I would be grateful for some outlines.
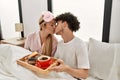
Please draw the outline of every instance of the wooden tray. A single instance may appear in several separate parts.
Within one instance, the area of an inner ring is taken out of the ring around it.
[[[17,64],[18,64],[32,71],[36,74],[38,75],[42,74],[46,75],[50,72],[49,69],[49,68],[58,64],[55,62],[56,60],[55,58],[53,64],[52,64],[46,69],[42,69],[28,63],[28,62],[24,59],[30,55],[28,55],[24,57],[18,60],[17,59]]]

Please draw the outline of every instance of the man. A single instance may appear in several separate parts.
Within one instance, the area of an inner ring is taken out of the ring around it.
[[[89,65],[88,54],[86,46],[84,42],[80,39],[76,37],[74,37],[76,36],[72,33],[75,32],[80,28],[79,25],[80,24],[77,19],[77,17],[76,17],[72,14],[68,12],[69,13],[65,13],[57,16],[56,19],[56,26],[55,33],[59,35],[62,35],[60,36],[64,39],[61,41],[60,41],[57,47],[57,50],[55,54],[55,57],[59,59],[57,60],[60,64],[57,66],[52,67],[51,70],[53,70],[57,72],[66,72],[72,76],[78,79],[78,80],[87,78],[88,76]]]

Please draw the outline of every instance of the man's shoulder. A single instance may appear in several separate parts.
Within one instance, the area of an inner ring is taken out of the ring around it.
[[[61,44],[65,41],[61,40],[57,43],[60,44]]]
[[[82,43],[85,42],[81,39],[77,37],[75,37],[74,42],[78,43]]]
[[[58,46],[59,46],[63,45],[64,41],[63,40],[59,40],[61,41],[58,41]]]
[[[74,44],[77,46],[84,46],[85,44],[85,42],[81,39],[77,37],[75,37]]]

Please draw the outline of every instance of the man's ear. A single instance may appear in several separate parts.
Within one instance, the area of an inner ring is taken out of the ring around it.
[[[63,25],[64,28],[68,26],[67,22],[65,20],[63,23],[64,27]]]

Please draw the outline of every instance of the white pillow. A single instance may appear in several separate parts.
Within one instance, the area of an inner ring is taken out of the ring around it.
[[[107,43],[98,41],[94,39],[90,38],[89,41],[89,53],[90,67],[90,75],[91,75],[97,78],[106,80],[109,75],[111,69],[113,64],[114,58],[114,44]]]
[[[111,74],[112,76],[110,78],[114,76],[116,76],[116,79],[114,77],[114,80],[119,80],[120,80],[120,43],[116,43],[115,46],[115,56],[116,54],[115,58],[114,63],[115,61],[115,67],[113,67],[113,68],[114,73],[116,69],[116,73]]]

